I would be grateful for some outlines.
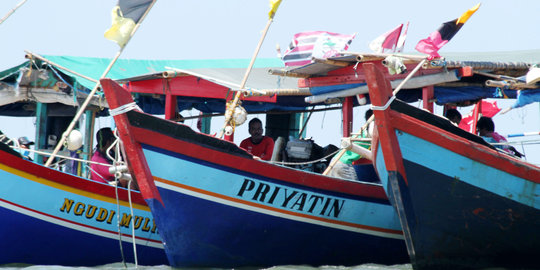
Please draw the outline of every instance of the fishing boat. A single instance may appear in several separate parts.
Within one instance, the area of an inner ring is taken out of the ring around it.
[[[540,168],[499,150],[487,143],[480,137],[456,127],[444,118],[434,115],[428,111],[416,108],[393,97],[391,84],[375,64],[363,64],[374,112],[377,131],[373,138],[374,165],[386,191],[399,216],[402,225],[411,262],[414,269],[474,269],[500,267],[507,269],[533,269],[538,267],[537,257],[540,246],[538,229],[540,225]]]
[[[137,88],[135,83],[128,83],[123,87],[108,78],[101,82],[121,139],[124,145],[131,174],[136,180],[147,203],[150,207],[163,241],[170,265],[174,267],[266,267],[280,265],[356,265],[364,263],[395,264],[407,263],[408,259],[399,222],[396,213],[390,204],[380,184],[336,178],[255,159],[232,142],[194,131],[190,127],[145,113],[136,108],[131,91]],[[165,93],[180,96],[178,90],[171,87]],[[224,89],[219,96],[224,97],[228,89]],[[190,81],[181,75],[179,79]]]
[[[0,143],[0,181],[2,185],[0,192],[0,216],[2,220],[0,227],[0,265],[19,263],[24,264],[78,266],[94,266],[124,261],[133,263],[137,261],[143,265],[161,265],[167,262],[159,234],[149,209],[139,192],[118,188],[46,167],[31,161],[23,159],[18,153],[5,144]]]
[[[163,245],[149,208],[138,191],[121,188],[91,180],[82,173],[89,166],[80,166],[81,170],[68,170],[66,166],[47,167],[41,164],[47,156],[46,148],[50,137],[60,135],[54,132],[63,128],[56,123],[64,123],[63,119],[72,117],[78,99],[85,94],[75,80],[60,71],[31,60],[16,67],[0,73],[0,92],[2,96],[1,109],[2,114],[26,116],[31,115],[38,116],[36,122],[36,155],[29,155],[34,161],[23,158],[18,151],[15,138],[10,146],[0,142],[0,217],[2,221],[0,227],[0,265],[15,264],[78,266],[94,266],[122,262],[139,263],[143,265],[161,265],[168,264]],[[87,122],[93,123],[96,113],[95,107],[91,107]],[[90,151],[92,143],[91,137],[79,150]],[[71,158],[67,150],[60,153],[58,161]],[[100,101],[91,103],[101,107]],[[81,165],[86,161],[81,157],[79,161]]]

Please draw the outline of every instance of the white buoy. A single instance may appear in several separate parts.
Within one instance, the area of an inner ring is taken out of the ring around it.
[[[69,135],[66,139],[67,148],[72,151],[74,151],[78,149],[82,146],[83,142],[83,137],[81,132],[77,130],[72,130]]]

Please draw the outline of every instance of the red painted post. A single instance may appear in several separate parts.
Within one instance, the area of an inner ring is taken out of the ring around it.
[[[422,88],[423,108],[426,109],[432,113],[433,113],[434,110],[433,103],[431,100],[434,98],[434,90],[433,86],[427,86]]]
[[[343,137],[349,137],[352,132],[353,124],[353,98],[355,97],[346,97],[343,102],[342,110],[343,120]]]

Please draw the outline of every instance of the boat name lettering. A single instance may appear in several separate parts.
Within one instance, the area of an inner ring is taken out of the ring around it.
[[[255,201],[267,203],[289,209],[310,213],[314,213],[323,216],[332,216],[336,218],[338,217],[345,203],[345,200],[324,196],[306,193],[298,190],[294,190],[249,179],[245,179],[237,194],[237,196]]]
[[[72,213],[77,216],[83,216],[89,219],[94,219],[99,222],[105,222],[111,224],[116,214],[116,210],[110,210],[92,205],[79,202],[66,198],[64,198],[64,202],[59,211],[67,213],[73,212]],[[139,229],[145,232],[157,233],[156,232],[157,229],[154,220],[149,218],[135,215],[134,223],[135,229]],[[120,225],[126,228],[130,228],[132,216],[131,214],[122,213],[122,216],[120,221]]]

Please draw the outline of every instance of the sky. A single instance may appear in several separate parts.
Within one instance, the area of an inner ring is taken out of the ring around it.
[[[134,59],[204,59],[251,58],[268,20],[269,0],[264,0],[158,0],[123,52],[121,58]],[[419,1],[297,0],[283,0],[265,39],[258,56],[262,58],[277,57],[276,44],[284,51],[295,33],[312,30],[317,30],[356,35],[348,51],[369,52],[368,44],[378,36],[402,23],[410,22],[404,53],[415,52],[414,47],[419,40],[425,38],[444,22],[454,19],[479,2],[462,0],[444,1],[423,0]],[[112,58],[118,50],[117,44],[104,38],[103,34],[111,25],[111,11],[117,0],[96,0],[92,1],[72,0],[29,0],[0,25],[1,46],[0,55],[0,71],[25,62],[24,50],[44,55],[63,55]],[[538,16],[540,1],[530,0],[491,0],[483,2],[481,6],[451,41],[439,51],[442,56],[447,52],[494,52],[539,49]],[[497,131],[503,135],[516,133],[540,131],[539,104],[531,104],[522,109],[513,110],[506,114],[494,117]],[[341,130],[339,113],[328,113],[311,117],[307,135],[323,146],[329,143],[339,145]],[[10,137],[15,138],[24,135],[34,139],[34,121],[30,119],[13,119],[9,117],[0,117],[0,129]],[[2,0],[0,4],[0,18],[18,4],[21,0]],[[364,107],[355,109],[355,130],[363,124]],[[540,164],[540,148],[526,153],[530,162]],[[237,143],[248,135],[240,126],[234,139]],[[504,109],[514,102],[501,100],[498,105]],[[98,120],[98,125],[108,126],[110,120]],[[468,112],[473,108],[461,108],[462,115]],[[214,123],[212,129],[219,129],[222,125]],[[434,113],[441,114],[443,109],[439,107]]]

